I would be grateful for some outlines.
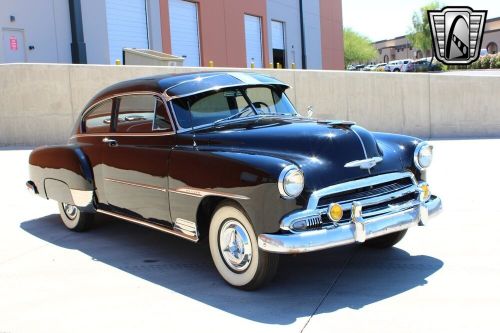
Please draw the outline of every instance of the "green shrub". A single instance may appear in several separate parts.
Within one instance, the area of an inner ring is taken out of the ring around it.
[[[500,55],[498,52],[497,54],[493,56],[490,62],[490,68],[500,69]]]
[[[480,69],[490,69],[492,56],[490,55],[486,55],[480,59]]]

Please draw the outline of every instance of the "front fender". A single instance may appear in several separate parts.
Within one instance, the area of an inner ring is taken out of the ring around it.
[[[417,179],[421,180],[425,179],[425,171],[422,171],[417,168],[414,163],[414,154],[416,146],[423,140],[414,137],[402,135],[386,133],[373,133],[378,143],[381,148],[388,152],[393,152],[398,154],[402,164],[403,168],[409,170],[414,173]]]
[[[228,151],[199,150],[197,149],[183,148],[174,150],[171,155],[169,173],[170,206],[173,221],[180,218],[190,221],[196,221],[197,208],[205,197],[209,196],[225,198],[236,201],[245,211],[253,224],[256,234],[278,232],[281,218],[288,213],[303,206],[304,198],[300,197],[293,200],[288,200],[281,198],[277,185],[278,177],[283,168],[291,163],[286,160],[270,156]]]

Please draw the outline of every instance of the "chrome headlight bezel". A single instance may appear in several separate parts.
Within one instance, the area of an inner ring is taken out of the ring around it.
[[[279,176],[278,183],[278,187],[281,197],[285,199],[293,199],[299,196],[302,192],[304,188],[304,175],[302,171],[298,166],[294,165],[289,165],[282,170]],[[294,189],[289,187],[288,181],[292,177],[299,177],[301,180],[301,182],[294,182],[298,187]]]
[[[418,144],[415,149],[414,154],[414,163],[417,168],[422,171],[427,169],[432,164],[433,152],[433,146],[431,145],[427,142],[423,141]],[[426,164],[423,159],[425,158],[429,159],[428,151],[429,153],[430,151],[430,160]],[[423,156],[422,153],[427,153],[427,156]]]

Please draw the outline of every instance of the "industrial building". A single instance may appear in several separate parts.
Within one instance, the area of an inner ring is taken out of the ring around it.
[[[184,66],[208,66],[212,61],[216,67],[269,67],[270,62],[275,66],[291,67],[317,69],[343,69],[342,5],[341,0],[201,0],[194,1],[174,0],[75,0],[2,0],[0,4],[0,25],[2,40],[0,47],[0,63],[23,62],[113,64],[118,60],[122,61],[122,48],[150,49],[184,57]]]

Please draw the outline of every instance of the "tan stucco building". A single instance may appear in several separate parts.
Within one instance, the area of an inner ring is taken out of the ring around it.
[[[373,61],[378,63],[382,62],[386,62],[394,60],[407,59],[416,59],[424,57],[428,57],[432,55],[431,51],[429,51],[425,54],[420,50],[414,48],[409,40],[404,36],[400,36],[392,39],[378,41],[373,44],[379,53],[378,58]],[[486,22],[481,49],[486,49],[490,54],[494,54],[498,53],[498,48],[500,44],[500,17],[489,19]]]

